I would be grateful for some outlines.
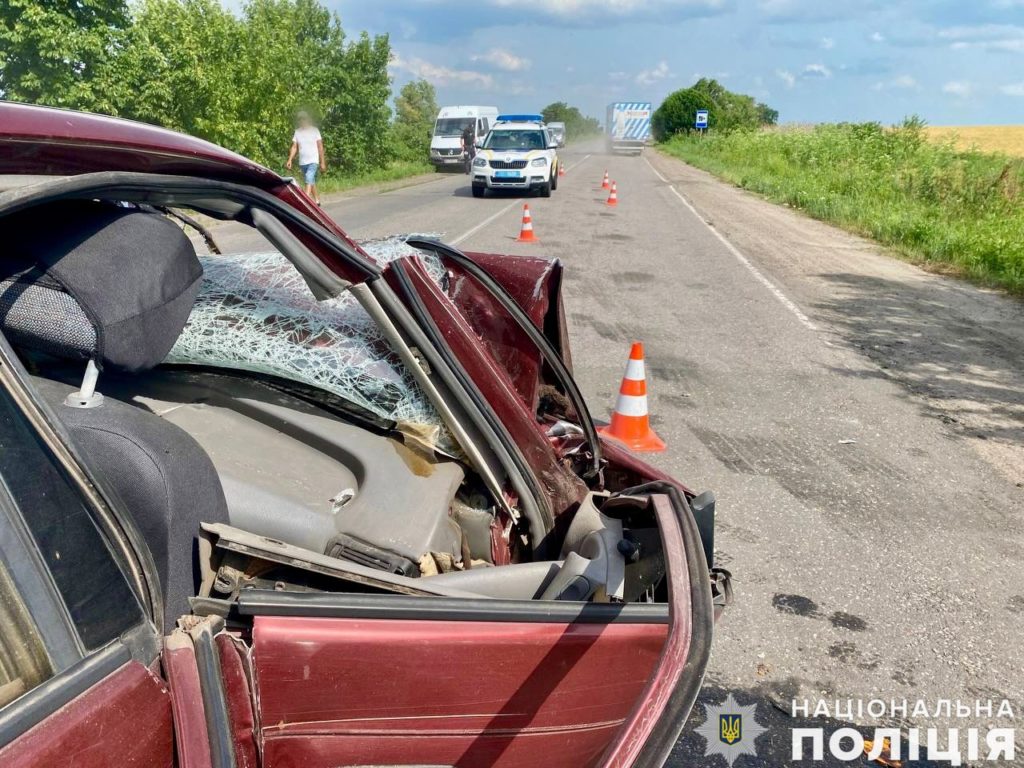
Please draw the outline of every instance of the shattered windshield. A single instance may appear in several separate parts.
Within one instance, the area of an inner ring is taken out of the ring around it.
[[[213,366],[268,374],[325,390],[390,421],[447,452],[456,448],[441,419],[371,318],[350,292],[326,301],[317,301],[294,266],[282,254],[273,252],[201,256],[205,277],[187,324],[165,361],[169,363]],[[380,265],[415,252],[421,255],[434,279],[441,279],[441,266],[436,260],[409,247],[400,238],[362,244]]]

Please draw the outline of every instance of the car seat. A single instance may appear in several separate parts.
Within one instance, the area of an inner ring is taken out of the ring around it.
[[[17,213],[0,220],[0,231],[8,256],[0,266],[0,329],[15,348],[27,354],[80,363],[86,374],[80,388],[33,376],[38,391],[67,429],[75,448],[103,490],[122,504],[132,516],[155,561],[164,597],[163,631],[169,631],[178,617],[190,612],[188,600],[198,587],[198,538],[201,522],[228,523],[228,510],[218,475],[204,450],[180,428],[154,414],[113,399],[106,399],[94,388],[102,370],[111,368],[136,374],[160,364],[184,328],[200,285],[203,271],[189,240],[177,226],[155,212],[88,201],[64,201]]]

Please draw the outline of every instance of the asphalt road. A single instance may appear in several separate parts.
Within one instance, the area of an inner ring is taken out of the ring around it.
[[[1024,702],[1024,575],[1020,521],[1024,505],[1024,314],[1021,303],[894,261],[869,243],[743,193],[653,151],[642,157],[606,157],[597,148],[564,152],[568,173],[552,199],[528,199],[540,244],[515,243],[523,200],[509,197],[474,200],[465,176],[452,176],[383,194],[344,198],[327,204],[330,214],[357,239],[412,232],[437,234],[465,249],[557,257],[567,265],[566,294],[576,374],[595,416],[607,418],[632,340],[645,342],[655,425],[670,450],[649,460],[697,489],[712,488],[719,498],[718,559],[735,574],[736,603],[719,622],[703,702],[721,702],[730,691],[743,704],[757,702],[757,718],[770,728],[758,759],[742,757],[736,766],[789,764],[790,699],[927,700],[1009,699],[1016,711]],[[675,764],[726,764],[689,759],[703,754],[704,738],[690,734],[680,742]],[[618,183],[620,205],[610,209],[599,186],[605,168]],[[240,230],[221,226],[217,234],[229,249],[253,246]],[[946,719],[907,718],[920,727],[957,725]],[[985,717],[958,723],[984,726]]]

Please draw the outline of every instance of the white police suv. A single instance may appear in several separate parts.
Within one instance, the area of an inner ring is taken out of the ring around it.
[[[500,115],[478,149],[472,171],[472,189],[474,197],[484,197],[488,189],[495,190],[505,189],[530,191],[537,190],[544,197],[550,197],[552,191],[557,188],[558,176],[558,157],[555,144],[540,115]]]

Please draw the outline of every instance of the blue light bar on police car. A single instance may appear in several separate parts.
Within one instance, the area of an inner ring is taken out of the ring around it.
[[[543,122],[543,116],[539,114],[505,114],[503,115],[499,115],[497,119],[498,122]]]

